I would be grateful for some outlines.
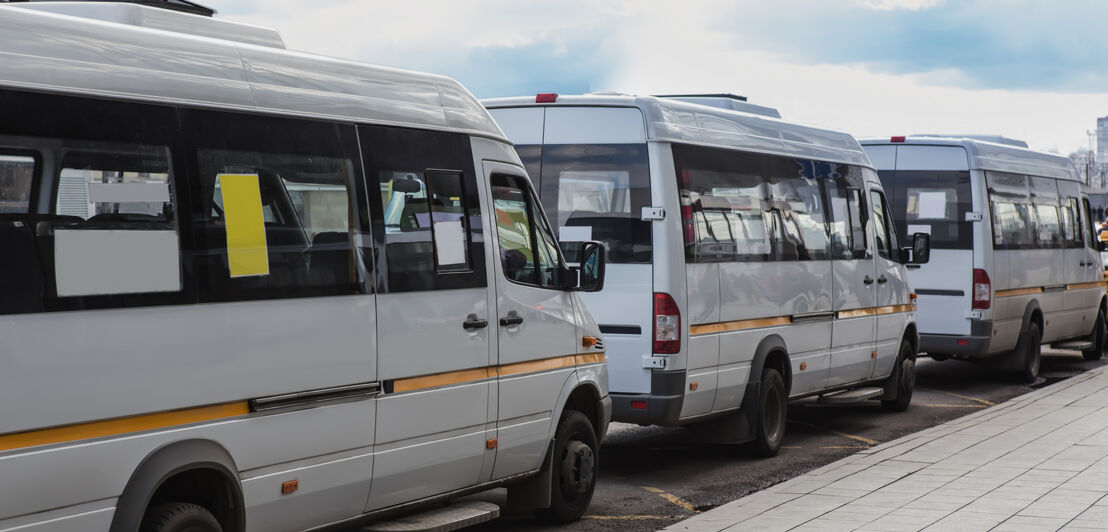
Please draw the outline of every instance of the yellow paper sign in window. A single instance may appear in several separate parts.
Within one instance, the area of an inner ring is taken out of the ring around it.
[[[219,174],[218,178],[221,191],[227,241],[228,265],[231,277],[257,276],[268,275],[268,254],[258,174]]]

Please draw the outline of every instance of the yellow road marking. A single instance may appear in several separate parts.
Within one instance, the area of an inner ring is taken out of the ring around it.
[[[979,408],[981,409],[988,408],[988,405],[980,404],[937,404],[927,403],[920,406],[928,407],[951,408]]]
[[[789,420],[789,423],[791,423],[809,428],[834,434],[846,438],[861,442],[871,446],[879,445],[881,442],[860,436],[854,435],[831,429],[797,421]]]
[[[921,388],[917,386],[916,389],[919,390],[943,394],[978,403],[987,406],[995,406],[995,403],[987,400],[968,396],[942,390],[937,390],[925,388]]]
[[[584,515],[582,519],[601,520],[669,520],[684,519],[688,516],[672,516],[650,515],[618,515],[614,516],[604,515]]]
[[[642,486],[642,489],[655,494],[665,499],[671,503],[693,513],[699,513],[692,504],[674,495],[657,488],[646,486]]]

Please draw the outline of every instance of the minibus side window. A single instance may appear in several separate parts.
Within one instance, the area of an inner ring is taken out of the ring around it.
[[[1072,198],[1065,198],[1065,203],[1061,208],[1062,216],[1061,221],[1063,229],[1066,248],[1079,248],[1083,247],[1082,235],[1079,212],[1080,212],[1078,199]]]
[[[24,214],[29,212],[30,206],[32,185],[37,165],[36,156],[27,152],[0,150],[0,214]]]
[[[871,191],[871,201],[876,243],[878,254],[882,257],[889,260],[894,260],[894,251],[897,245],[895,240],[895,236],[889,223],[888,211],[883,195],[877,191]]]
[[[368,219],[360,214],[356,181],[360,179],[353,154],[357,153],[353,127],[320,122],[209,111],[190,110],[182,112],[196,170],[191,225],[196,241],[195,259],[200,301],[229,301],[305,297],[366,293],[368,289],[363,255],[357,251],[355,234],[368,232]]]
[[[436,290],[479,288],[487,286],[483,226],[469,137],[462,134],[379,126],[359,126],[358,132],[364,156],[373,220],[373,232],[378,251],[376,262],[378,291],[393,293]]]
[[[1095,250],[1099,247],[1098,235],[1093,226],[1093,221],[1090,216],[1091,210],[1090,203],[1087,197],[1083,197],[1081,205],[1082,228],[1084,228],[1085,238],[1085,246]]]
[[[842,179],[825,180],[832,222],[830,223],[833,249],[832,257],[836,259],[852,260],[870,258],[865,230],[866,219],[864,198],[860,189],[849,187]]]
[[[491,178],[493,204],[502,265],[506,276],[512,281],[546,287],[556,287],[559,279],[559,262],[554,238],[548,228],[526,181],[518,177],[495,173]]]

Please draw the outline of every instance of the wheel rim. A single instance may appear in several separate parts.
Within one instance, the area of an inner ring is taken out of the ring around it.
[[[589,445],[579,440],[572,440],[567,443],[566,450],[561,466],[561,485],[563,492],[572,498],[587,494],[593,483],[595,466],[595,454]]]
[[[781,435],[783,427],[783,410],[784,404],[775,389],[771,389],[766,398],[763,415],[763,428],[767,441],[771,443],[778,441]]]

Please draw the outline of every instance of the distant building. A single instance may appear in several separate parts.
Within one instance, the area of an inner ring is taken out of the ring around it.
[[[1099,165],[1108,166],[1108,116],[1097,118],[1097,144],[1095,158],[1095,162]]]

